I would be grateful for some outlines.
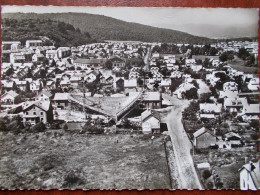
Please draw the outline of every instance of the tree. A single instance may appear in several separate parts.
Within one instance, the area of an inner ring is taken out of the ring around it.
[[[53,58],[51,65],[51,67],[55,67],[56,65],[56,63],[54,59]]]
[[[12,66],[6,71],[5,75],[6,73],[6,76],[11,76],[14,72],[14,70]]]
[[[137,82],[139,86],[143,86],[144,81],[139,77],[137,80]]]
[[[43,65],[49,65],[49,61],[45,56],[42,61]]]
[[[244,48],[240,48],[238,53],[238,57],[244,60],[246,60],[250,55],[250,53]]]
[[[208,170],[204,170],[202,175],[205,180],[209,178],[211,176],[211,172]]]
[[[215,47],[211,47],[209,51],[209,55],[211,56],[215,56],[218,52],[218,51]]]
[[[113,66],[112,62],[110,61],[112,60],[107,60],[104,65],[104,68],[110,70],[112,70]]]
[[[66,122],[63,127],[63,130],[66,130],[64,131],[68,130],[68,126]]]
[[[46,71],[43,69],[41,69],[40,72],[40,77],[41,79],[45,79],[46,77]]]
[[[227,53],[225,52],[223,52],[219,57],[220,61],[224,62],[227,61],[228,57]]]
[[[185,91],[187,92],[183,92],[183,94],[184,98],[191,99],[197,99],[198,97],[197,88],[190,88],[192,89]]]
[[[32,127],[32,132],[43,132],[46,128],[45,124],[42,122],[40,122],[38,123]]]

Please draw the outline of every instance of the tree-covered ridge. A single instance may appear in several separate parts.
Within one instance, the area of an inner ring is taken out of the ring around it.
[[[20,20],[4,18],[2,21],[2,41],[21,41],[22,45],[24,45],[26,40],[38,39],[41,37],[46,37],[51,40],[45,39],[45,45],[53,45],[53,43],[56,47],[65,46],[76,46],[86,44],[94,41],[87,32],[81,33],[80,29],[76,28],[72,25],[64,22],[54,21],[50,19],[22,19]]]
[[[50,19],[56,21],[62,21],[70,24],[79,29],[83,32],[88,32],[92,38],[98,41],[109,40],[134,40],[148,42],[157,42],[190,43],[208,43],[213,41],[207,38],[195,36],[179,31],[167,29],[158,28],[140,24],[135,23],[131,23],[123,21],[109,17],[98,15],[89,14],[83,13],[50,13],[46,14],[24,13],[6,13],[2,14],[2,18],[10,18],[19,20],[26,19],[37,19],[41,20],[43,19],[47,20]]]

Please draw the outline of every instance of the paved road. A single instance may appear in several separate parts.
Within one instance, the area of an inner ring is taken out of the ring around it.
[[[196,172],[194,166],[190,152],[191,148],[192,150],[192,145],[185,131],[184,130],[181,120],[182,116],[182,112],[185,108],[185,107],[189,105],[189,101],[185,100],[180,100],[173,96],[164,95],[163,99],[164,98],[167,99],[172,102],[174,106],[172,108],[167,118],[167,123],[169,134],[171,138],[173,146],[173,148],[176,158],[176,163],[178,170],[180,178],[179,179],[179,189],[202,189]]]

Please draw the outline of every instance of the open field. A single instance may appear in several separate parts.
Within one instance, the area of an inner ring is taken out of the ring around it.
[[[66,132],[62,130],[49,130],[42,133],[29,133],[16,135],[11,133],[5,134],[1,133],[0,138],[0,180],[1,188],[16,189],[38,189],[65,188],[76,189],[78,188],[85,189],[167,189],[171,187],[164,145],[164,136],[156,136],[154,140],[151,140],[151,135],[124,135],[120,134],[104,135],[92,135]]]
[[[258,69],[259,71],[258,67],[249,67],[244,65],[245,63],[245,61],[241,59],[236,56],[235,55],[235,59],[233,60],[228,62],[228,66],[229,65],[233,68],[239,71],[243,71],[244,73],[251,74],[257,74],[258,76]]]

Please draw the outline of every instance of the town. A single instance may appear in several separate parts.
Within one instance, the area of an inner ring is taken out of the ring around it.
[[[37,40],[26,40],[24,44],[19,40],[15,41],[2,41],[1,88],[1,132],[11,132],[18,136],[25,133],[39,133],[58,130],[83,134],[108,134],[137,136],[142,135],[149,137],[149,142],[155,140],[162,135],[169,137],[173,156],[174,168],[169,165],[170,178],[174,170],[179,177],[176,186],[169,187],[192,189],[259,189],[259,88],[258,65],[258,41],[220,41],[208,44],[168,43],[107,40],[101,43],[94,43],[72,47],[56,47],[52,44],[44,44],[50,41],[48,37],[42,36]],[[115,144],[120,143],[120,138],[116,138]],[[170,159],[167,164],[172,164]]]

